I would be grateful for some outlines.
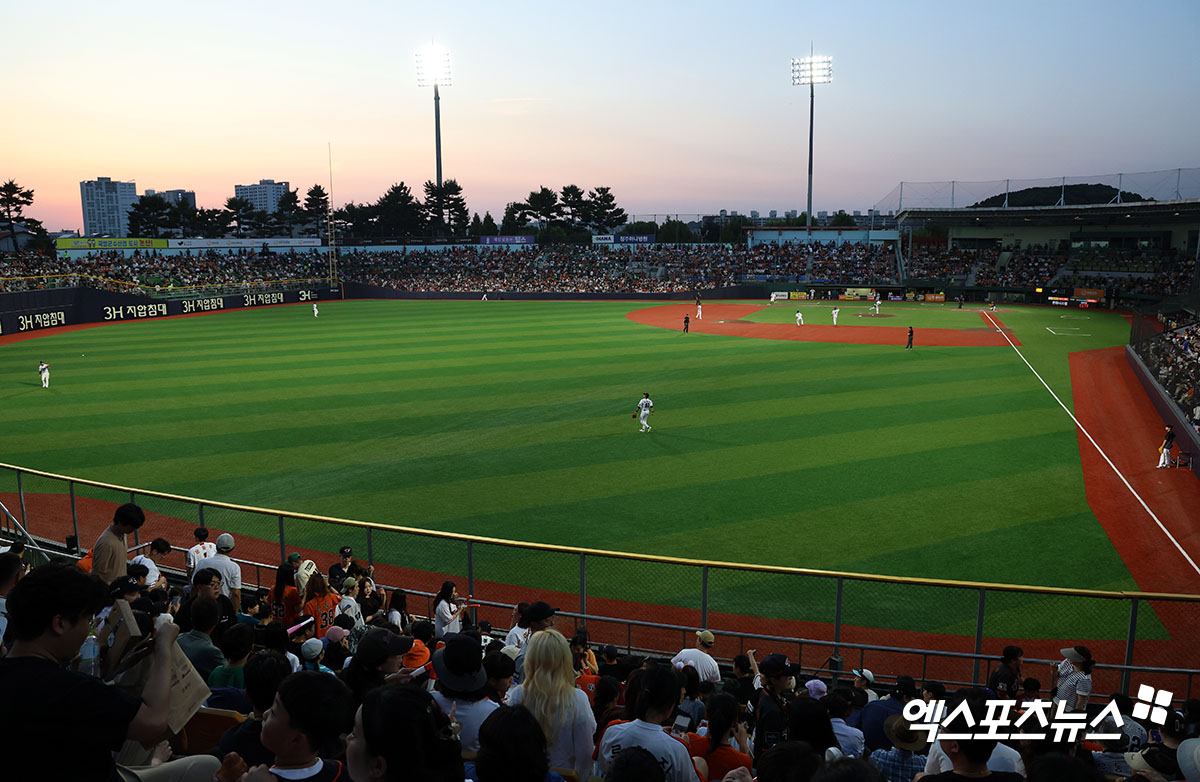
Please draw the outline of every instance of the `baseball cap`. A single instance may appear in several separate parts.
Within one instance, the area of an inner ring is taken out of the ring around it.
[[[944,699],[947,692],[944,684],[936,681],[926,681],[923,686],[923,690],[928,692],[938,699]]]
[[[232,550],[235,546],[234,537],[228,533],[221,533],[216,540],[216,546],[219,551],[227,551]]]
[[[343,557],[347,557],[352,555],[352,547],[348,546],[345,546],[340,549],[339,554]]]
[[[487,675],[483,668],[483,654],[481,645],[466,634],[451,634],[445,638],[445,646],[434,652],[431,659],[439,684],[461,693],[472,693],[482,688],[487,683]]]
[[[917,697],[918,693],[915,683],[912,677],[906,676],[899,676],[896,681],[895,692],[897,696],[907,696],[911,698]]]
[[[812,698],[817,699],[824,697],[828,692],[826,684],[818,679],[812,679],[804,683],[805,687]]]
[[[1186,782],[1200,782],[1200,738],[1192,738],[1181,742],[1177,750],[1177,762]]]
[[[357,586],[357,579],[351,576],[347,576],[343,581],[341,587],[342,591],[344,592],[347,590]]]
[[[1085,646],[1080,645],[1075,647],[1063,648],[1060,651],[1064,658],[1071,662],[1077,663],[1081,663],[1087,660],[1091,660],[1092,656],[1090,650]]]
[[[798,670],[798,665],[794,666],[788,663],[786,655],[779,653],[774,653],[766,656],[759,664],[759,670],[764,676],[771,677],[789,674],[795,674]]]
[[[558,609],[552,607],[547,603],[543,601],[537,601],[531,604],[525,616],[529,622],[537,622],[546,620],[557,613]]]
[[[301,645],[301,654],[304,659],[310,661],[315,661],[320,655],[324,648],[324,645],[321,639],[314,638],[310,638]]]
[[[337,643],[349,636],[349,630],[339,626],[335,625],[327,629],[325,638],[329,640],[330,643]]]
[[[696,632],[696,635],[700,642],[706,647],[711,647],[715,642],[715,636],[710,630],[701,630]]]
[[[874,684],[875,678],[872,672],[869,669],[864,668],[860,669],[854,669],[851,673],[866,680],[871,684]]]
[[[301,555],[297,552],[293,552],[288,555],[286,562],[291,563],[297,563],[301,562]]]
[[[382,663],[391,656],[402,655],[410,650],[414,644],[411,637],[397,635],[384,628],[370,628],[359,641],[355,656],[361,663],[370,666],[376,666]]]
[[[109,587],[109,596],[115,599],[124,595],[136,593],[140,591],[140,587],[135,578],[127,575],[118,577],[112,581]]]
[[[1169,779],[1176,779],[1181,771],[1178,759],[1178,752],[1173,752],[1168,748],[1162,745],[1153,745],[1138,752],[1129,752],[1124,754],[1124,758],[1132,771],[1155,771],[1161,773]]]
[[[607,659],[616,659],[619,654],[618,648],[612,644],[608,644],[602,647],[602,656]]]

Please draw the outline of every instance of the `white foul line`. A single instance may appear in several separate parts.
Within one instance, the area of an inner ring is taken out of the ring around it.
[[[1007,335],[991,317],[987,312],[982,313],[1003,336],[1016,353],[1072,420],[1118,477],[1163,533],[1179,552],[1198,575],[1200,575],[1200,568],[1163,524],[1086,429],[1028,361],[1017,347]]]

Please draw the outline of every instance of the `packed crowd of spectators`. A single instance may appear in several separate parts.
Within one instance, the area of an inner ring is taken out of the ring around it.
[[[1200,382],[1200,324],[1190,317],[1163,318],[1163,333],[1132,345],[1162,386],[1176,403],[1186,419],[1200,434],[1200,397],[1197,393],[1197,386]]]
[[[979,265],[981,269],[988,268],[994,269],[999,254],[999,250],[934,250],[926,248],[916,248],[906,260],[906,270],[908,279],[928,279],[948,281],[954,278],[960,278],[959,282],[964,282],[974,266]]]
[[[1124,694],[1094,697],[1092,651],[1081,645],[1064,648],[1042,683],[1018,646],[1006,646],[984,686],[948,691],[944,684],[897,674],[888,684],[864,667],[839,680],[805,672],[783,654],[736,654],[726,667],[714,655],[720,639],[709,630],[696,631],[694,644],[667,659],[629,655],[611,644],[595,646],[584,627],[567,628],[551,605],[538,599],[514,605],[508,630],[472,620],[472,601],[447,580],[437,593],[430,618],[409,614],[404,591],[381,588],[348,546],[324,569],[295,552],[277,566],[270,589],[243,583],[234,536],[196,528],[185,557],[186,581],[167,579],[171,544],[158,537],[131,561],[126,540],[143,527],[146,515],[133,503],[122,505],[86,557],[27,568],[20,545],[0,553],[0,738],[7,779],[236,781],[555,782],[603,777],[606,782],[942,782],[979,778],[1000,782],[1200,781],[1200,700],[1147,721],[1136,719],[1133,701]],[[219,716],[225,729],[203,744],[203,730],[190,728],[202,716],[210,727]],[[996,725],[1014,728],[999,741],[979,734]],[[1047,728],[1073,714],[1078,731]],[[166,738],[172,730],[187,737],[185,749]],[[931,742],[929,731],[938,722],[946,735]],[[207,685],[179,684],[195,674]],[[1084,741],[1084,733],[1105,733],[1099,741]],[[1180,337],[1194,353],[1194,333]]]

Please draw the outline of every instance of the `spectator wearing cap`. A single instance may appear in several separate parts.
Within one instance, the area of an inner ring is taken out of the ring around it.
[[[599,676],[612,676],[620,682],[624,677],[624,670],[619,663],[619,650],[614,644],[605,644],[600,650],[602,661],[599,663],[597,672]]]
[[[701,630],[696,632],[696,647],[683,649],[672,658],[671,662],[678,670],[689,665],[696,669],[701,681],[705,682],[718,683],[722,680],[718,664],[708,651],[715,645],[715,635],[710,630]]]
[[[221,594],[230,599],[236,612],[240,607],[241,600],[242,578],[241,568],[230,556],[235,547],[234,537],[228,533],[223,533],[217,537],[216,546],[216,554],[200,561],[197,566],[198,569],[211,568],[217,571],[221,577]]]
[[[457,605],[460,598],[454,582],[444,581],[434,600],[434,613],[435,637],[440,638],[446,635],[461,632],[461,617],[469,608],[469,601],[462,601],[461,605]]]
[[[515,668],[513,683],[518,684],[523,680],[524,672],[524,663],[526,647],[533,634],[554,627],[557,609],[543,601],[537,601],[530,604],[526,614],[528,625],[528,633],[526,643],[520,647],[518,654],[514,661]]]
[[[754,756],[757,763],[764,752],[784,740],[787,735],[787,706],[795,687],[796,668],[789,663],[785,654],[775,653],[766,656],[756,667],[762,679],[762,687],[758,692],[754,708],[756,719],[754,739]]]
[[[324,663],[333,670],[338,671],[343,669],[350,655],[349,644],[350,631],[336,624],[327,631],[325,638],[325,654]]]
[[[359,641],[354,655],[339,676],[350,688],[355,704],[360,703],[369,691],[386,683],[389,677],[397,677],[401,671],[403,656],[413,645],[412,638],[398,635],[384,628],[369,628]]]
[[[286,559],[286,564],[290,566],[294,571],[298,571],[302,562],[302,556],[297,552],[291,552]]]
[[[455,720],[460,726],[459,738],[465,751],[475,751],[479,749],[478,731],[480,726],[489,715],[498,708],[498,704],[487,697],[487,675],[484,669],[482,647],[470,635],[456,634],[446,637],[444,646],[433,653],[432,664],[437,677],[433,694],[435,701],[445,714],[455,713]]]
[[[195,544],[185,552],[185,564],[189,581],[192,579],[198,567],[199,562],[216,554],[216,545],[208,541],[209,531],[206,527],[196,527],[193,532]]]
[[[158,566],[170,553],[171,549],[170,543],[165,539],[160,537],[154,539],[149,545],[146,554],[139,554],[130,561],[130,566],[141,565],[147,567],[147,575],[144,583],[148,589],[166,588],[168,585],[166,577],[162,574]]]
[[[358,577],[366,574],[360,565],[354,562],[352,556],[353,552],[351,546],[344,546],[339,551],[340,559],[331,565],[328,571],[328,582],[333,585],[341,586],[348,577]]]
[[[324,639],[309,638],[301,646],[301,665],[302,671],[315,671],[332,674],[335,672],[322,663],[325,652]]]
[[[924,739],[901,714],[893,714],[884,722],[884,730],[891,747],[887,749],[877,749],[870,753],[869,761],[884,777],[889,782],[911,782],[917,774],[923,773],[926,761],[925,751],[926,743]]]
[[[891,716],[902,714],[905,704],[919,697],[914,679],[908,676],[899,676],[892,694],[888,697],[867,703],[860,714],[859,725],[864,734],[865,746],[868,753],[878,749],[889,749],[892,745],[885,729],[886,722]]]
[[[527,653],[528,677],[508,692],[506,700],[507,705],[524,704],[533,714],[547,736],[550,765],[556,768],[569,768],[575,770],[581,780],[591,776],[596,723],[586,694],[575,687],[574,671],[568,640],[560,633],[551,629],[532,633],[522,652]],[[673,682],[674,696],[663,719],[669,717],[678,699],[679,687],[672,671],[668,671]]]
[[[1023,651],[1021,647],[1013,645],[1004,646],[999,665],[995,668],[989,677],[986,687],[993,692],[997,699],[1015,700],[1019,697],[1018,685],[1021,680],[1020,675],[1020,670],[1023,657]]]
[[[611,724],[605,730],[598,749],[597,757],[600,770],[607,774],[614,765],[614,761],[634,747],[641,748],[650,753],[664,773],[667,782],[696,782],[699,776],[691,758],[691,753],[686,743],[664,731],[661,725],[671,718],[679,699],[680,691],[675,671],[665,666],[655,665],[641,673],[637,681],[640,691],[636,703],[636,719],[630,722]]]
[[[1200,738],[1191,738],[1181,742],[1177,752],[1177,762],[1184,779],[1188,782],[1200,782]]]
[[[102,780],[106,782],[140,778],[141,769],[119,769],[112,756],[129,740],[152,745],[163,739],[168,729],[171,660],[178,627],[167,622],[154,631],[146,681],[139,698],[99,680],[70,670],[68,665],[90,632],[93,613],[104,604],[105,588],[99,579],[66,562],[40,566],[18,581],[8,595],[9,633],[14,640],[10,654],[0,662],[0,733],[0,750],[4,755],[4,780]],[[212,779],[221,762],[210,756],[197,756],[155,767],[162,778],[183,780]]]
[[[145,521],[145,515],[140,507],[132,503],[127,503],[118,507],[114,513],[112,524],[99,536],[92,550],[92,571],[106,584],[110,584],[120,576],[126,575],[127,555],[125,536],[141,528]]]
[[[946,699],[947,692],[945,687],[942,683],[935,681],[926,681],[922,687],[922,698],[925,702],[942,701]]]
[[[361,627],[365,624],[360,606],[358,602],[358,596],[360,589],[358,579],[352,576],[347,576],[338,586],[342,596],[336,612],[338,616],[349,616],[354,622],[354,627]]]
[[[868,702],[878,700],[879,696],[872,688],[874,684],[875,678],[873,672],[865,668],[852,670],[855,677],[853,684],[854,689],[864,692]]]
[[[1053,701],[1057,704],[1062,703],[1067,711],[1085,711],[1092,687],[1092,679],[1091,672],[1095,664],[1090,651],[1086,646],[1079,645],[1059,650],[1064,658],[1054,669],[1056,682],[1052,683]]]

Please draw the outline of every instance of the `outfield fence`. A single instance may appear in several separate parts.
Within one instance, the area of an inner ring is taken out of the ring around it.
[[[245,586],[272,586],[276,567],[293,551],[315,561],[323,573],[336,559],[339,547],[351,545],[356,559],[372,564],[379,585],[401,588],[431,613],[429,601],[444,579],[457,582],[460,594],[475,594],[476,618],[508,628],[514,602],[544,599],[587,626],[594,641],[640,650],[671,650],[690,643],[690,630],[709,627],[723,639],[717,654],[727,658],[749,648],[793,654],[808,669],[834,672],[867,665],[884,679],[899,672],[964,683],[985,681],[991,659],[1009,642],[1023,646],[1028,659],[1057,660],[1059,647],[1087,644],[1098,661],[1095,692],[1127,690],[1131,680],[1190,694],[1200,640],[1200,595],[1105,591],[917,578],[677,558],[517,541],[342,519],[193,498],[0,464],[0,500],[13,514],[0,514],[0,524],[10,537],[24,530],[35,540],[66,544],[67,550],[89,549],[122,503],[135,502],[147,512],[147,523],[127,542],[131,549],[162,536],[177,549],[165,566],[181,570],[196,527],[234,534]],[[397,508],[396,523],[407,521],[404,508]]]

